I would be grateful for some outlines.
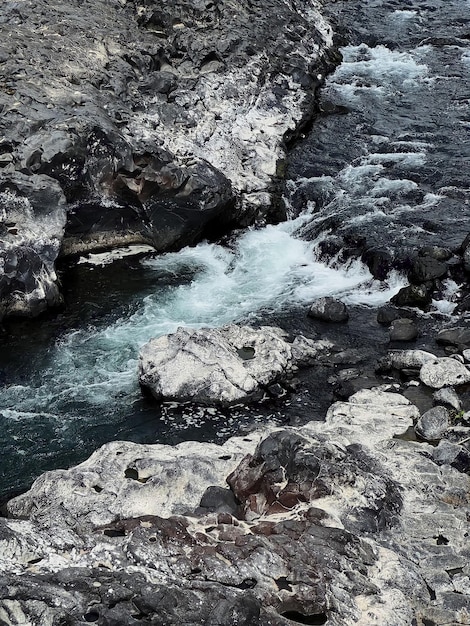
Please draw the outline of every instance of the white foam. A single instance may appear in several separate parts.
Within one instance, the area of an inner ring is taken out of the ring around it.
[[[144,254],[155,250],[151,245],[136,245],[138,244],[116,248],[112,250],[100,253],[90,253],[85,256],[80,257],[77,264],[83,264],[99,266],[104,266],[112,263],[117,260],[131,256],[135,256],[140,254]]]

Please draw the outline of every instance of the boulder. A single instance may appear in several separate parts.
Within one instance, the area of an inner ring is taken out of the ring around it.
[[[406,318],[413,319],[416,317],[416,313],[413,311],[388,305],[379,308],[377,312],[377,322],[382,325],[388,326],[394,321],[401,318],[401,319]]]
[[[415,426],[415,431],[419,436],[428,441],[435,441],[441,438],[446,432],[450,425],[448,410],[442,406],[438,406],[430,409],[423,414],[418,420]]]
[[[415,284],[401,288],[400,290],[396,295],[391,298],[390,302],[395,305],[402,306],[415,306],[421,308],[425,308],[430,304],[432,299],[431,295],[431,291],[426,285],[413,285]]]
[[[461,402],[459,397],[455,390],[451,387],[444,387],[433,393],[433,398],[436,404],[447,406],[452,408],[458,411],[461,409]]]
[[[307,316],[323,321],[330,322],[346,322],[349,318],[349,313],[346,305],[341,301],[331,297],[324,297],[318,299],[312,304]]]
[[[451,387],[465,384],[470,382],[470,372],[467,367],[455,359],[445,357],[424,363],[421,368],[419,376],[422,382],[428,386],[437,389],[444,387]]]
[[[266,389],[275,383],[283,383],[289,378],[298,366],[309,361],[321,352],[333,347],[331,343],[324,341],[310,341],[304,338],[293,343],[287,342],[287,334],[277,328],[264,326],[257,330],[246,326],[231,325],[218,329],[204,329],[196,330],[180,328],[174,333],[150,340],[141,350],[139,366],[139,383],[159,400],[193,401],[197,403],[226,405],[260,400]]]
[[[470,343],[470,328],[466,327],[454,327],[452,328],[444,329],[439,332],[436,338],[436,343],[446,346],[454,346],[459,348],[463,347],[467,347]]]
[[[386,360],[390,367],[401,370],[404,369],[420,369],[424,363],[432,362],[436,360],[436,356],[432,353],[421,350],[394,350],[388,352]]]
[[[391,324],[389,333],[390,341],[412,341],[416,339],[418,335],[418,329],[416,325],[413,320],[404,318],[395,319]]]
[[[448,268],[446,263],[426,255],[425,257],[420,257],[414,260],[409,274],[409,278],[412,283],[416,285],[444,277],[446,275]]]

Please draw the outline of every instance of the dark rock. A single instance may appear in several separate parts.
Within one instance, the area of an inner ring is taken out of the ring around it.
[[[400,318],[392,322],[390,328],[390,341],[412,341],[416,339],[418,335],[418,329],[416,325],[413,320],[409,319],[404,319]]]
[[[390,272],[393,268],[393,262],[394,260],[393,255],[390,251],[380,248],[372,248],[365,251],[362,255],[362,259],[369,269],[372,275],[379,280],[385,280]]]
[[[470,328],[464,327],[453,327],[455,328],[444,329],[439,332],[436,338],[437,343],[445,346],[466,347],[470,346]]]
[[[313,303],[308,313],[308,316],[317,319],[328,322],[346,322],[349,318],[349,313],[346,305],[341,301],[331,297],[325,297],[319,299]]]
[[[431,291],[426,285],[411,285],[402,288],[395,296],[393,296],[390,301],[391,303],[400,306],[415,306],[421,308],[425,308],[431,303]]]
[[[419,255],[424,257],[428,257],[434,259],[438,261],[446,261],[450,260],[453,255],[452,251],[447,248],[434,245],[435,246],[428,246],[424,247],[419,250]]]
[[[377,312],[377,322],[382,325],[388,326],[394,321],[400,318],[414,319],[416,317],[416,313],[413,311],[388,305],[380,307]]]
[[[433,458],[439,465],[444,464],[449,465],[461,472],[470,473],[470,452],[463,446],[442,439],[437,447],[434,448],[433,453]]]
[[[434,258],[425,256],[427,257],[420,257],[414,260],[412,267],[409,273],[409,278],[411,282],[417,285],[443,277],[446,275],[448,268],[445,262],[440,261]]]
[[[448,410],[442,406],[438,406],[432,408],[427,411],[419,418],[415,428],[416,433],[425,440],[430,441],[434,441],[440,439],[446,432],[450,425]]]
[[[438,404],[450,407],[458,411],[461,409],[461,403],[458,395],[455,390],[451,387],[444,387],[433,393],[433,398],[436,404]]]
[[[211,512],[221,512],[235,514],[239,504],[235,498],[231,490],[225,488],[214,486],[209,486],[201,498],[200,509],[204,509]]]

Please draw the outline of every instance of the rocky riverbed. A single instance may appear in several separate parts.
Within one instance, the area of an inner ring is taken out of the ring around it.
[[[171,3],[163,10],[152,2],[35,0],[27,4],[8,0],[1,6],[5,31],[0,53],[2,121],[0,184],[2,221],[0,294],[5,327],[0,358],[3,501],[0,522],[0,622],[10,625],[138,624],[235,626],[297,624],[427,626],[470,623],[469,521],[470,517],[470,372],[468,186],[464,168],[468,62],[468,14],[460,1],[412,0],[405,9],[397,2],[271,2],[260,7],[248,2]],[[259,227],[216,241],[171,251],[261,219],[276,221],[287,213],[292,221]],[[316,87],[340,59],[330,22],[341,35],[343,61],[319,95]],[[63,302],[66,309],[43,320],[12,322],[12,316],[33,316]],[[304,124],[317,115],[312,131]]]

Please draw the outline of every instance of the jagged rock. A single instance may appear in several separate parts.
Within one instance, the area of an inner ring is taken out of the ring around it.
[[[55,261],[58,255],[66,221],[65,205],[66,201],[59,184],[48,176],[40,175],[27,176],[21,173],[13,173],[6,181],[0,174],[0,314],[31,316],[37,315],[50,306],[61,304],[62,300],[59,292],[55,270]]]
[[[324,297],[318,299],[312,304],[307,316],[327,322],[346,322],[349,318],[349,313],[346,305],[341,301],[331,297]]]
[[[462,472],[470,473],[470,452],[463,446],[450,442],[442,438],[438,445],[433,449],[433,459],[440,465],[449,465]]]
[[[444,387],[433,393],[433,398],[436,404],[440,404],[448,406],[458,411],[461,409],[461,402],[459,397],[455,390],[451,387]]]
[[[413,320],[409,319],[402,319],[400,318],[395,320],[391,324],[389,333],[390,341],[412,341],[416,339],[418,335],[418,329],[416,325]]]
[[[436,342],[443,345],[448,346],[452,346],[459,347],[470,345],[470,328],[464,327],[456,327],[452,328],[441,330],[438,334],[436,338]]]
[[[421,368],[419,376],[422,382],[428,386],[437,389],[444,387],[449,387],[461,385],[470,382],[470,371],[456,359],[445,357],[443,358],[438,358],[433,361],[425,362]]]
[[[7,623],[38,623],[51,626],[65,620],[73,626],[92,621],[120,624],[152,622],[173,626],[184,623],[259,626],[286,626],[294,621],[326,623],[336,626],[375,622],[388,626],[408,626],[418,619],[432,620],[438,616],[456,624],[468,601],[466,517],[470,477],[448,464],[440,444],[435,453],[421,454],[424,445],[392,437],[406,430],[419,415],[415,407],[399,394],[383,388],[358,392],[346,403],[335,403],[328,412],[326,422],[311,422],[302,428],[277,430],[227,442],[223,447],[206,444],[186,444],[175,447],[114,443],[104,447],[78,468],[48,474],[48,491],[40,478],[30,492],[8,503],[10,519],[0,519],[0,618]],[[222,483],[228,473],[231,490],[230,502],[240,503],[237,513],[197,511],[197,515],[173,515],[174,511],[200,504],[217,505],[227,499]],[[462,576],[453,584],[454,569],[461,568]],[[218,488],[206,490],[211,476]],[[133,484],[131,489],[122,490],[123,481]],[[226,459],[234,450],[237,458]]]
[[[149,389],[155,398],[197,402],[208,404],[229,404],[259,400],[268,386],[286,380],[298,365],[306,362],[333,344],[323,341],[315,342],[304,339],[293,344],[287,341],[287,335],[279,329],[272,327],[253,328],[233,325],[217,329],[204,329],[196,330],[180,328],[174,333],[151,340],[140,351],[139,378],[141,385]]]
[[[415,431],[419,436],[428,441],[434,441],[440,439],[446,432],[450,425],[448,410],[442,406],[438,406],[432,408],[427,411],[419,418],[415,427]]]
[[[431,290],[424,285],[410,285],[400,289],[400,291],[394,296],[390,300],[391,303],[399,306],[414,306],[424,308],[428,306],[431,302]]]
[[[300,9],[281,0],[271,0],[262,7],[245,0],[198,3],[176,0],[159,7],[147,2],[112,0],[79,1],[37,0],[34,5],[6,1],[0,6],[0,75],[3,87],[0,96],[0,183],[11,187],[20,174],[28,179],[32,191],[24,196],[32,205],[42,186],[37,176],[45,175],[57,181],[49,187],[59,189],[67,201],[68,222],[61,250],[64,255],[145,242],[160,250],[174,249],[236,225],[249,223],[269,210],[272,182],[285,149],[285,142],[312,113],[315,90],[338,57],[333,45],[331,28],[314,0],[303,3]],[[48,277],[39,280],[34,296],[15,308],[35,315],[57,299],[53,270],[58,248],[41,250],[38,243],[31,254],[26,240],[23,245],[20,231],[16,243],[27,263],[47,268]],[[42,36],[44,24],[48,25],[47,37]]]
[[[447,272],[448,268],[446,263],[427,256],[425,257],[420,257],[414,260],[409,276],[410,281],[417,285],[443,277]]]

